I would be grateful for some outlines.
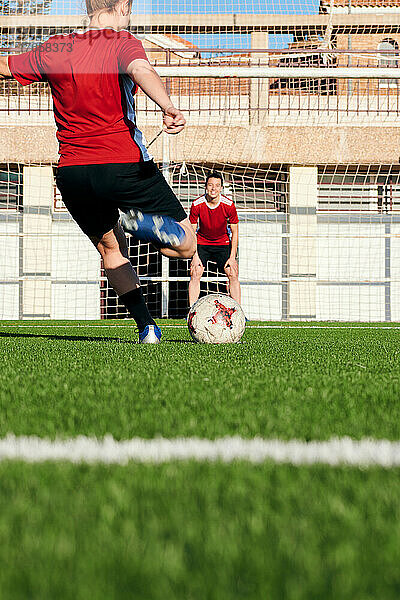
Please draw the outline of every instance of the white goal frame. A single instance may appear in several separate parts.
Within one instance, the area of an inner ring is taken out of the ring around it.
[[[250,318],[264,320],[304,320],[389,321],[400,320],[400,274],[395,266],[400,259],[400,184],[394,162],[378,164],[308,162],[261,160],[238,164],[229,158],[226,163],[207,157],[207,145],[213,142],[196,135],[196,127],[212,125],[229,136],[229,132],[240,128],[242,136],[251,130],[254,137],[263,131],[284,131],[289,114],[293,126],[304,127],[304,116],[323,132],[337,124],[338,97],[335,113],[333,94],[318,95],[318,91],[297,88],[293,96],[276,93],[274,106],[266,101],[265,92],[272,80],[339,80],[354,87],[360,83],[360,97],[370,81],[395,80],[400,83],[400,69],[392,67],[308,67],[251,65],[254,56],[249,56],[250,65],[235,66],[227,65],[156,65],[157,73],[166,80],[215,81],[223,83],[223,102],[211,104],[199,91],[199,102],[191,105],[183,93],[181,100],[173,85],[171,96],[190,116],[188,129],[175,143],[165,135],[160,136],[160,113],[152,103],[138,95],[138,115],[149,140],[155,142],[151,148],[167,179],[187,160],[202,180],[211,168],[222,170],[232,188],[231,198],[240,205],[239,260],[245,310]],[[70,226],[73,239],[78,240],[79,233],[68,220],[68,214],[54,210],[51,162],[28,161],[20,168],[24,178],[23,207],[15,210],[10,206],[0,214],[0,249],[12,247],[16,259],[14,276],[9,266],[0,264],[0,308],[12,306],[18,287],[22,318],[52,318],[48,306],[58,302],[57,315],[62,315],[69,298],[62,286],[74,291],[77,301],[89,305],[97,296],[97,285],[104,294],[106,280],[92,252],[86,273],[73,273],[73,242],[68,240]],[[52,124],[51,105],[40,105],[40,89],[29,95],[6,98],[3,125],[33,124],[35,117],[39,126]],[[173,274],[167,259],[163,258],[160,272],[146,273],[139,263],[139,275],[146,286],[159,286],[161,298],[160,316],[170,316],[170,292],[188,283],[188,274]],[[372,115],[368,124],[381,134],[382,126],[390,125],[390,135],[397,131],[399,115],[388,111],[397,97],[387,92],[387,104],[380,108],[379,121]],[[235,80],[250,80],[247,86],[248,104],[231,103],[228,84]],[[286,208],[273,208],[268,204],[275,178],[284,189]],[[192,159],[177,158],[176,146],[203,142],[200,160],[194,146],[185,151]],[[203,281],[207,289],[225,282],[225,278],[212,272],[205,275]],[[356,112],[346,116],[348,127],[364,123]],[[63,275],[52,270],[59,257],[63,265]],[[346,273],[346,250],[354,261]],[[194,194],[188,187],[185,209]],[[65,309],[65,318],[72,318],[73,312]],[[85,276],[90,294],[83,291]],[[76,318],[85,318],[83,308]],[[39,243],[48,242],[44,252]],[[376,82],[377,93],[383,95]],[[253,136],[248,145],[255,145]],[[262,191],[264,175],[266,188]]]

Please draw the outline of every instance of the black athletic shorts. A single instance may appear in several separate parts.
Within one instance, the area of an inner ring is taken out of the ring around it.
[[[153,160],[139,163],[123,163],[82,165],[61,167],[57,169],[56,182],[64,203],[72,216],[87,236],[100,238],[115,226],[119,218],[119,209],[126,211],[130,209],[137,209],[144,213],[154,214],[171,217],[179,222],[185,219],[187,215],[182,206]]]
[[[217,271],[225,274],[224,267],[230,255],[231,249],[230,245],[225,246],[217,245],[197,245],[197,252],[202,263],[205,269],[207,267],[207,261],[211,261],[217,263]]]

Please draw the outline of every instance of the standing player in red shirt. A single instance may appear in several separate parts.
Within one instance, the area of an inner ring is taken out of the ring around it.
[[[235,205],[231,200],[222,194],[223,182],[222,176],[216,172],[211,172],[206,178],[206,191],[204,195],[194,200],[191,207],[189,219],[197,235],[197,251],[194,255],[191,264],[191,277],[189,285],[189,302],[191,307],[198,298],[200,293],[200,281],[209,260],[217,263],[217,270],[228,275],[228,290],[231,297],[241,303],[241,293],[238,275],[238,264],[236,258],[238,246],[238,217]],[[227,227],[229,223],[232,234],[230,241]]]
[[[141,292],[139,280],[129,261],[126,239],[119,221],[119,210],[121,210],[123,227],[138,239],[155,243],[167,257],[191,258],[195,249],[195,237],[185,211],[158,169],[146,148],[144,138],[137,126],[134,96],[139,86],[162,110],[165,132],[172,134],[180,133],[186,123],[183,115],[172,103],[161,80],[148,61],[141,42],[125,29],[129,23],[132,0],[85,0],[90,23],[87,30],[64,35],[55,35],[29,52],[0,58],[0,78],[13,77],[22,85],[48,80],[52,93],[60,157],[57,173],[57,184],[65,204],[72,216],[101,254],[108,279],[138,326],[140,343],[159,343],[162,334],[150,315]]]

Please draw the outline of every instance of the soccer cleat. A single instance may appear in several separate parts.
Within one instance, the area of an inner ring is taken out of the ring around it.
[[[144,344],[156,344],[160,343],[162,335],[160,328],[156,325],[147,325],[142,332],[139,332],[139,343]]]
[[[171,217],[147,214],[144,214],[139,211],[130,210],[121,214],[121,223],[124,230],[132,235],[137,239],[155,244],[162,247],[176,247],[182,244],[185,237],[185,232],[181,225],[173,219]]]

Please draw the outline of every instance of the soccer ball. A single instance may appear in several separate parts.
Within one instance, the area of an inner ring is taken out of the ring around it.
[[[195,342],[220,344],[225,343],[235,343],[240,341],[245,329],[245,315],[240,305],[229,296],[222,294],[211,294],[200,298],[190,309],[187,318],[188,328],[191,336]]]

